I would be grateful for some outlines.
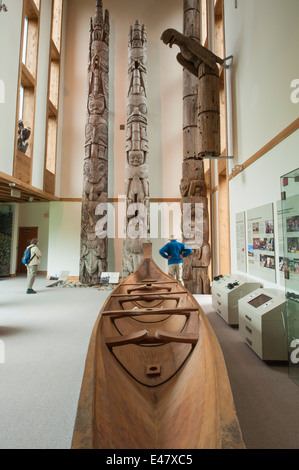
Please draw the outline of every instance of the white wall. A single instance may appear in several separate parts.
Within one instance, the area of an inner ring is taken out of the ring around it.
[[[49,219],[49,237],[48,276],[63,271],[69,271],[69,276],[79,276],[80,244],[81,220],[81,203],[69,202],[50,202]]]
[[[232,116],[228,116],[232,123],[233,146],[232,151],[235,158],[230,167],[243,163],[299,117],[299,105],[291,102],[291,81],[299,77],[298,62],[295,58],[297,54],[296,50],[299,42],[299,31],[297,23],[299,16],[299,2],[295,0],[238,0],[238,6],[236,10],[234,0],[225,0],[226,55],[234,55],[231,72],[232,82]],[[296,131],[230,181],[231,272],[237,272],[236,243],[236,213],[244,211],[270,203],[274,203],[274,214],[276,218],[276,203],[280,198],[280,176],[298,167],[299,131]],[[281,284],[278,277],[277,284]]]
[[[103,7],[108,9],[110,17],[109,96],[109,151],[108,196],[113,199],[125,193],[125,148],[126,130],[120,130],[120,124],[126,124],[126,109],[128,54],[128,36],[130,27],[138,19],[141,24],[145,24],[147,30],[148,112],[149,165],[150,177],[150,195],[155,198],[180,197],[179,186],[181,177],[182,151],[182,68],[175,59],[179,49],[175,47],[171,49],[162,42],[160,38],[163,31],[170,27],[182,31],[183,17],[183,5],[181,0],[142,0],[129,0],[125,2],[117,0],[103,0]],[[62,198],[81,198],[82,194],[83,166],[85,135],[87,76],[87,67],[90,17],[94,17],[96,0],[72,0],[68,5],[66,23],[64,88],[60,191],[58,195]],[[121,271],[123,240],[115,238],[114,243],[109,242],[109,269]],[[159,247],[164,241],[156,241]]]
[[[59,197],[61,181],[63,180],[65,175],[61,172],[62,150],[62,135],[63,131],[64,109],[64,87],[65,65],[65,54],[66,32],[66,21],[68,13],[68,0],[64,0],[63,5],[62,28],[62,33],[60,57],[60,73],[59,96],[59,111],[58,120],[57,143],[56,168],[56,178],[55,195]]]
[[[0,99],[0,171],[12,176],[13,168],[14,146],[16,114],[16,104],[17,98],[16,91],[18,80],[21,28],[22,10],[18,2],[9,2],[8,8],[8,12],[1,12],[0,17],[0,40],[1,44],[0,51],[0,79],[4,85],[5,93],[5,99]]]
[[[284,287],[279,278],[278,266],[279,246],[277,207],[277,203],[281,198],[281,184],[280,177],[292,170],[299,167],[298,156],[294,150],[299,148],[299,129],[288,138],[283,141],[272,150],[266,154],[243,172],[231,180],[230,187],[231,238],[232,264],[231,268],[232,272],[237,272],[236,245],[236,214],[240,212],[245,211],[268,204],[273,203],[274,215],[276,270],[277,275],[276,284],[280,285]],[[270,287],[275,287],[268,283],[266,283]]]
[[[292,80],[299,77],[297,54],[299,39],[298,19],[299,15],[299,2],[295,0],[238,0],[238,8],[235,9],[235,0],[225,0],[225,28],[226,56],[233,55],[232,77],[233,121],[234,165],[245,161],[297,118],[299,114],[299,106],[292,103],[290,97],[292,91],[291,86]]]
[[[110,19],[110,69],[109,110],[110,114],[109,127],[109,197],[116,197],[120,194],[124,194],[125,184],[125,131],[120,131],[120,124],[126,124],[126,106],[129,28],[137,19],[146,26],[148,39],[148,118],[150,181],[150,197],[179,197],[179,182],[181,175],[182,149],[182,68],[176,61],[177,48],[170,49],[160,39],[162,32],[170,26],[182,31],[183,7],[181,0],[130,0],[123,2],[116,0],[103,0],[103,7],[109,9]],[[89,41],[89,25],[90,17],[94,17],[96,1],[92,0],[73,0],[68,5],[66,32],[64,99],[64,111],[61,171],[64,177],[61,181],[59,197],[77,198],[82,196],[82,182],[85,134],[88,47]]]

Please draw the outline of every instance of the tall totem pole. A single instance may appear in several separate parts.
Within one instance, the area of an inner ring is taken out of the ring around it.
[[[198,244],[196,239],[187,239],[184,229],[182,232],[183,243],[189,245],[193,250],[191,255],[184,260],[183,269],[183,277],[185,285],[192,293],[197,294],[209,293],[210,287],[210,283],[208,275],[208,268],[210,261],[209,228],[209,218],[207,192],[204,174],[204,164],[202,159],[198,157],[200,153],[199,147],[198,130],[198,117],[199,113],[198,104],[198,78],[184,67],[183,74],[183,153],[182,178],[180,187],[181,195],[182,213],[185,204],[191,204],[191,235],[195,230],[199,230],[201,239]],[[200,19],[199,0],[186,0],[184,3],[184,33],[187,37],[191,37],[195,40],[200,41]],[[199,207],[199,214],[196,214],[195,207]],[[195,221],[195,216],[199,216],[199,220]]]
[[[184,260],[183,275],[185,285],[193,294],[210,294],[210,281],[208,271],[210,260],[209,229],[209,220],[207,190],[204,177],[204,169],[203,158],[207,155],[220,155],[220,116],[219,93],[219,72],[217,63],[224,63],[221,59],[200,44],[200,17],[199,0],[184,0],[184,35],[173,29],[165,30],[161,38],[165,44],[178,45],[181,51],[177,56],[178,62],[184,67],[183,78],[183,146],[184,151],[182,169],[182,178],[180,186],[182,209],[184,217],[187,213],[190,221],[187,227],[182,223],[183,241],[193,249],[192,255]]]
[[[87,110],[86,115],[85,140],[85,154],[83,170],[83,191],[82,198],[81,231],[80,276],[80,281],[89,285],[99,283],[102,271],[107,271],[107,238],[106,231],[100,229],[99,220],[99,215],[104,215],[107,207],[108,151],[108,107],[109,47],[109,12],[105,10],[104,19],[102,0],[97,0],[94,20],[90,19],[90,32],[88,66]]]
[[[142,259],[142,244],[149,239],[149,173],[148,166],[147,107],[147,43],[146,28],[136,20],[135,25],[130,27],[128,49],[128,78],[127,111],[126,156],[126,184],[125,188],[126,200],[126,237],[124,241],[123,264],[123,278],[136,270]]]

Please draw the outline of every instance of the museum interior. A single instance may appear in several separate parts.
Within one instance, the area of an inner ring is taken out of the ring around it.
[[[299,137],[298,0],[18,0],[0,1],[0,366],[1,388],[0,449],[143,448],[164,448],[299,449],[299,209]],[[182,283],[168,274],[169,262],[159,252],[172,238],[192,249],[191,255],[182,259]],[[168,330],[145,334],[134,315],[120,317],[127,301],[128,309],[153,311],[144,316],[146,326],[166,309]],[[22,261],[24,250],[36,238],[41,255],[34,280],[35,295],[25,295],[29,270]],[[125,376],[122,353],[130,371],[137,355],[141,349],[139,365]],[[93,370],[103,395],[90,385],[89,367]],[[177,367],[165,379],[170,355]],[[143,369],[142,354],[154,351]],[[129,397],[140,412],[130,411]],[[187,403],[182,411],[175,408],[177,403]],[[130,436],[134,427],[139,437]]]

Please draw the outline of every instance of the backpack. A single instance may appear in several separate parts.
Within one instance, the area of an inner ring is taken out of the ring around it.
[[[28,265],[35,255],[35,253],[31,259],[31,248],[34,246],[32,245],[28,247],[27,247],[24,252],[22,259],[22,263],[26,266]]]

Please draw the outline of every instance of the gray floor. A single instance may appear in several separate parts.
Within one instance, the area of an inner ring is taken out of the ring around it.
[[[0,449],[70,449],[73,429],[87,350],[92,329],[101,307],[110,292],[99,290],[95,288],[70,288],[46,287],[53,282],[46,280],[44,276],[39,276],[34,286],[38,293],[34,295],[25,295],[26,278],[0,279],[0,340],[5,349],[5,360],[3,364],[0,357]],[[287,365],[269,365],[260,360],[240,338],[237,329],[229,327],[212,309],[210,296],[196,296],[211,323],[221,345],[226,363],[239,419],[246,447],[250,449],[291,449],[299,447],[299,413],[298,404],[299,388],[289,379]]]
[[[5,343],[5,363],[0,365],[0,449],[70,449],[76,411],[86,354],[92,329],[101,307],[109,292],[103,292],[93,288],[46,288],[51,282],[47,281],[44,276],[39,276],[34,285],[37,295],[25,295],[26,279],[22,278],[0,280],[0,339]]]
[[[298,405],[299,395],[299,388],[289,377],[288,362],[262,361],[240,337],[238,329],[230,326],[216,313],[207,297],[199,296],[198,301],[202,306],[210,322],[219,341],[224,357],[230,381],[236,409],[245,444],[247,449],[299,449],[299,409]]]

